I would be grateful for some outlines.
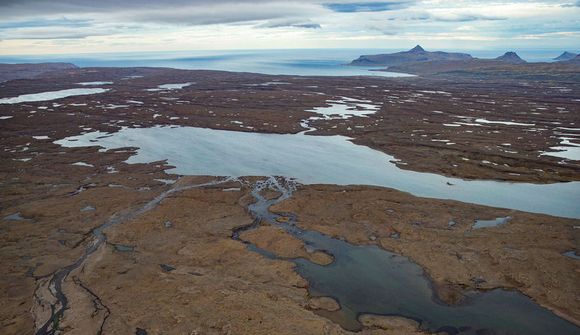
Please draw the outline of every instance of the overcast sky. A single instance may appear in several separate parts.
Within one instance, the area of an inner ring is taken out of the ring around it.
[[[407,48],[419,44],[431,49],[531,49],[546,48],[575,51],[580,48],[580,0],[540,0],[536,1],[516,0],[426,0],[362,1],[278,0],[51,0],[0,0],[0,54],[34,54],[94,52],[235,49],[320,48]]]

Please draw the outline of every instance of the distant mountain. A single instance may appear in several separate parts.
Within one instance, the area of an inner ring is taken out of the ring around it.
[[[567,52],[564,52],[559,56],[553,59],[553,60],[558,61],[567,61],[575,58],[579,54],[569,52],[565,51]]]
[[[361,56],[357,59],[352,61],[349,65],[362,66],[391,66],[419,62],[444,61],[451,61],[470,60],[474,58],[471,55],[463,53],[450,53],[438,51],[436,52],[431,52],[424,50],[419,44],[415,47],[408,51],[387,54],[369,55],[365,55]]]
[[[499,57],[495,58],[496,61],[499,61],[512,64],[518,64],[527,63],[527,62],[518,56],[517,53],[513,52],[510,51]]]
[[[41,74],[52,71],[65,70],[75,69],[78,68],[76,65],[69,63],[47,63],[25,64],[6,64],[0,63],[0,82],[18,79],[28,79],[33,78]]]
[[[575,64],[580,65],[580,54],[578,55],[577,55],[573,58],[566,61],[564,62],[567,63],[571,63]]]
[[[419,45],[416,45],[416,46],[407,52],[412,53],[423,53],[427,51]]]

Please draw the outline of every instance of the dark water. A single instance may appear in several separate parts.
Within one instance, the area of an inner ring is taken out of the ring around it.
[[[290,213],[284,213],[285,220],[281,224],[278,219],[281,215],[269,211],[269,207],[291,197],[294,190],[294,185],[286,180],[271,178],[265,182],[259,182],[252,192],[257,201],[248,208],[258,223],[263,220],[277,226],[305,242],[308,249],[327,252],[334,257],[334,262],[325,266],[316,264],[302,258],[293,260],[296,265],[296,271],[309,282],[309,293],[313,296],[329,296],[334,298],[342,305],[339,311],[322,313],[350,331],[360,330],[361,326],[357,319],[362,314],[396,315],[419,321],[422,328],[431,331],[445,331],[450,334],[480,335],[487,334],[518,334],[535,335],[554,334],[565,335],[580,334],[580,328],[536,304],[532,300],[520,293],[498,289],[487,292],[467,292],[465,301],[460,305],[449,306],[439,301],[435,296],[431,283],[424,273],[421,267],[406,258],[373,246],[358,246],[312,231],[302,230],[296,226],[297,218]],[[266,199],[261,195],[261,191],[268,188],[282,194],[276,199]],[[276,258],[275,255],[250,244],[249,250],[257,252],[269,258]],[[242,229],[253,228],[249,226]]]
[[[420,321],[423,328],[433,331],[446,329],[451,333],[466,334],[524,334],[528,335],[541,334],[580,334],[579,328],[536,304],[529,298],[517,292],[497,289],[489,292],[469,292],[465,303],[455,306],[446,305],[436,300],[431,284],[420,267],[406,258],[381,249],[375,246],[355,246],[315,232],[304,232],[300,238],[315,248],[329,251],[335,258],[335,262],[326,266],[321,266],[302,259],[296,259],[297,272],[309,281],[311,296],[332,296],[338,300],[342,308],[333,319],[340,320],[345,328],[355,330],[359,329],[357,318],[359,314],[397,315]]]

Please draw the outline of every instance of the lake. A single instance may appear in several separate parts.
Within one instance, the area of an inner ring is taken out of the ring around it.
[[[314,136],[303,134],[270,134],[230,131],[190,127],[166,127],[158,126],[150,128],[125,128],[113,134],[93,132],[60,140],[54,143],[67,147],[101,146],[107,149],[126,147],[139,147],[137,154],[130,157],[127,163],[147,163],[167,159],[169,164],[176,167],[168,172],[186,175],[239,176],[283,176],[297,179],[301,182],[309,184],[370,185],[393,188],[419,196],[452,200],[564,217],[580,218],[580,182],[546,184],[514,183],[485,180],[470,181],[433,174],[400,169],[393,161],[394,157],[368,147],[354,144],[346,136]]]

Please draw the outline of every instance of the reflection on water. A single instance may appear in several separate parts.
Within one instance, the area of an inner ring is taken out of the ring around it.
[[[296,49],[274,50],[197,50],[170,52],[106,53],[77,55],[73,56],[61,55],[19,56],[0,56],[0,62],[7,63],[30,63],[51,61],[70,62],[82,67],[140,67],[144,66],[157,67],[169,67],[183,69],[198,69],[261,73],[268,74],[303,75],[342,76],[360,75],[389,76],[393,74],[383,72],[371,71],[367,68],[344,66],[361,55],[388,53],[408,50],[406,48],[396,49],[356,49]],[[518,50],[518,54],[527,61],[549,61],[561,54],[561,50]],[[506,50],[459,50],[455,49],[443,51],[466,52],[480,58],[494,58],[504,53]]]
[[[309,290],[312,296],[330,296],[338,300],[342,308],[336,312],[326,314],[347,329],[357,330],[361,327],[357,319],[359,314],[397,315],[420,321],[422,327],[431,331],[447,331],[451,334],[523,334],[527,335],[560,334],[578,334],[579,328],[549,311],[537,305],[527,297],[517,292],[497,289],[489,292],[468,292],[466,301],[459,305],[449,306],[436,300],[430,283],[420,267],[406,258],[373,246],[355,246],[313,231],[304,231],[295,235],[316,249],[331,252],[335,259],[331,265],[323,266],[301,259],[296,260],[298,273],[309,281]]]
[[[228,131],[189,127],[154,127],[146,128],[124,129],[107,137],[103,137],[104,133],[94,132],[57,141],[55,143],[70,147],[92,146],[99,145],[109,149],[124,147],[140,147],[136,154],[128,159],[128,163],[145,163],[168,159],[169,164],[176,167],[169,172],[186,175],[243,176],[283,176],[296,178],[301,182],[309,184],[313,183],[346,185],[351,184],[383,186],[393,188],[419,196],[453,200],[565,217],[580,218],[580,182],[548,184],[514,183],[491,181],[469,181],[432,174],[403,170],[392,163],[393,157],[365,146],[353,144],[345,136],[313,136],[301,134],[268,134]]]
[[[78,89],[68,89],[56,91],[38,93],[21,95],[16,97],[8,98],[4,98],[0,99],[0,104],[13,104],[25,102],[47,101],[59,99],[72,96],[87,95],[92,94],[103,93],[108,91],[108,89],[98,88],[80,88]]]
[[[476,220],[474,224],[472,226],[473,229],[478,229],[485,228],[494,227],[506,224],[511,220],[510,216],[506,217],[502,217],[491,220]]]
[[[570,251],[566,251],[568,252],[563,253],[564,256],[572,258],[578,260],[580,260],[580,255],[575,252],[577,251],[572,250]]]
[[[160,85],[156,88],[146,89],[146,91],[154,92],[158,91],[171,90],[175,90],[180,89],[191,85],[195,83],[192,83],[188,82],[188,83],[165,84]]]
[[[576,334],[578,330],[576,326],[537,305],[527,297],[517,292],[496,289],[488,292],[468,292],[465,301],[458,305],[449,306],[441,302],[435,297],[431,283],[419,266],[408,259],[375,246],[356,246],[314,231],[303,230],[297,226],[298,218],[291,213],[273,213],[268,208],[289,198],[295,189],[295,185],[291,180],[271,177],[264,181],[258,181],[251,192],[256,200],[247,207],[255,220],[253,224],[239,228],[232,235],[236,240],[240,231],[254,229],[262,222],[267,222],[284,230],[305,243],[305,249],[311,252],[322,251],[331,255],[334,261],[328,265],[320,265],[303,258],[294,259],[297,272],[309,282],[308,290],[311,296],[331,296],[341,304],[341,309],[334,312],[318,310],[317,313],[338,323],[346,329],[356,331],[362,328],[357,318],[362,314],[396,315],[419,321],[422,328],[434,332],[469,335],[500,334]],[[248,249],[275,260],[276,255],[249,243]],[[262,191],[267,189],[280,193],[280,197],[274,199],[264,196]]]
[[[70,62],[82,67],[168,67],[182,69],[195,69],[258,73],[276,75],[327,76],[375,76],[392,77],[409,76],[404,74],[380,71],[370,71],[370,68],[344,65],[363,54],[382,52],[382,50],[356,49],[293,49],[291,50],[246,50],[224,51],[199,51],[120,53],[104,53],[71,57],[60,55],[43,55],[41,59],[33,56],[0,56],[0,62],[15,63],[46,61]]]

